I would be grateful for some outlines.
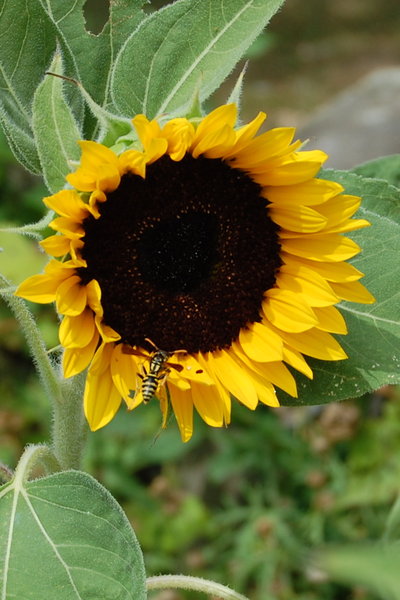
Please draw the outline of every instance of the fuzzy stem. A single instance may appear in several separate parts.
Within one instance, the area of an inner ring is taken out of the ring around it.
[[[10,291],[0,290],[0,294],[6,300],[18,321],[24,334],[35,365],[48,397],[53,407],[52,450],[63,470],[79,468],[86,436],[86,426],[82,409],[83,376],[78,376],[65,381],[59,373],[59,366],[51,361],[36,323],[30,311],[24,301],[14,296]],[[8,281],[1,275],[0,280],[9,285]]]
[[[183,589],[201,592],[209,595],[216,596],[222,600],[248,600],[245,596],[241,595],[227,587],[215,582],[195,577],[179,575],[164,575],[147,578],[146,582],[148,590],[165,589]]]
[[[36,368],[39,374],[41,380],[49,397],[60,400],[61,396],[61,389],[60,380],[46,350],[41,334],[32,315],[32,314],[23,300],[14,296],[9,290],[0,290],[0,294],[10,307],[20,325],[26,340]],[[4,283],[10,284],[4,277],[1,277]]]
[[[52,445],[54,453],[63,470],[74,469],[79,469],[81,465],[82,456],[87,434],[87,426],[83,411],[83,402],[82,404],[84,381],[84,373],[62,382],[62,401],[54,403],[53,423],[52,432]]]

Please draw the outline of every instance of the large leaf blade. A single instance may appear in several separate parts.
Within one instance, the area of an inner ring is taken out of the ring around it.
[[[38,0],[45,10],[57,31],[57,37],[60,41],[63,52],[74,58],[73,72],[65,72],[68,76],[77,78],[94,100],[101,106],[106,106],[108,101],[110,73],[116,54],[123,42],[137,26],[145,15],[140,9],[147,0],[112,0],[110,8],[110,18],[103,30],[98,36],[87,31],[84,17],[83,8],[86,0],[65,0],[61,2],[57,0]]]
[[[88,600],[94,598],[101,600],[112,598],[120,600],[142,600],[146,598],[144,569],[141,551],[130,525],[118,504],[98,482],[88,475],[80,472],[65,472],[23,484],[16,480],[3,487],[0,493],[0,518],[2,525],[0,532],[0,582],[4,598],[57,598],[57,600]]]
[[[36,1],[30,2],[14,2],[10,0],[2,0],[0,4],[0,36],[8,42],[3,44],[0,59],[0,87],[2,96],[6,95],[16,103],[27,122],[29,122],[31,101],[34,91],[41,80],[55,50],[56,46],[56,41],[53,29],[48,20],[43,19],[43,11]]]
[[[194,91],[199,87],[201,101],[206,99],[223,81],[284,0],[231,0],[228,4],[222,0],[179,0],[147,18],[130,37],[123,46],[117,58],[113,74],[111,89],[115,105],[124,116],[130,116],[143,111],[150,117],[166,112],[184,112],[193,98]]]

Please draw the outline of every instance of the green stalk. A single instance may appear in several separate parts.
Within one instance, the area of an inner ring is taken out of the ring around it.
[[[167,589],[183,589],[205,593],[211,596],[221,598],[221,600],[248,600],[245,596],[241,595],[229,588],[218,583],[200,578],[180,575],[164,575],[147,578],[146,582],[148,590]]]
[[[54,403],[53,412],[52,443],[53,451],[63,470],[74,469],[79,469],[81,466],[81,462],[88,431],[86,420],[83,411],[83,394],[85,375],[84,373],[62,382],[62,400]]]
[[[67,380],[63,380],[58,363],[53,363],[47,351],[39,329],[31,312],[23,300],[14,296],[11,287],[0,289],[0,293],[8,304],[19,323],[25,337],[36,368],[47,395],[53,407],[53,420],[51,446],[57,460],[63,470],[72,469],[78,469],[80,466],[87,430],[82,408],[83,388],[84,376],[78,376]],[[1,280],[10,287],[9,282],[1,275]]]

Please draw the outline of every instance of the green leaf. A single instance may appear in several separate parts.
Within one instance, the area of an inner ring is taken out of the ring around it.
[[[100,35],[93,35],[86,30],[83,9],[86,0],[38,0],[52,22],[57,31],[57,36],[63,51],[74,57],[74,68],[72,73],[65,69],[66,75],[76,78],[83,86],[97,104],[106,107],[109,96],[109,85],[111,69],[117,53],[123,42],[138,25],[145,16],[141,9],[146,0],[111,0],[109,21]]]
[[[145,575],[142,554],[134,533],[123,511],[105,488],[87,474],[73,471],[60,473],[24,484],[20,476],[0,489],[0,557],[0,581],[4,598],[55,598],[59,600],[110,600],[146,600]]]
[[[34,92],[43,79],[47,67],[56,49],[57,44],[56,29],[38,0],[31,0],[27,2],[13,2],[5,0],[0,0],[0,36],[8,42],[3,43],[0,59],[0,120],[10,145],[17,159],[29,170],[35,173],[40,173],[40,161],[34,142],[32,128],[32,116],[31,109]],[[65,58],[70,64],[72,59],[69,54],[65,51]],[[77,97],[77,90],[71,90],[71,96]]]
[[[18,108],[14,107],[7,111],[0,101],[0,123],[2,126],[9,145],[16,159],[29,171],[35,174],[40,174],[41,170],[39,156],[35,145],[31,128],[26,122],[23,114],[19,112]]]
[[[317,561],[317,566],[325,571],[332,580],[354,585],[361,585],[376,593],[378,597],[384,600],[400,600],[400,548],[398,544],[379,544],[367,546],[351,545],[320,552]]]
[[[36,0],[25,2],[17,2],[0,0],[0,37],[4,40],[0,57],[0,84],[2,103],[6,102],[6,108],[14,104],[27,124],[30,120],[30,107],[34,91],[41,80],[56,48],[56,41],[51,24],[43,18],[43,11]]]
[[[48,188],[53,193],[63,188],[65,184],[65,177],[71,170],[71,161],[80,159],[80,151],[77,141],[83,137],[63,94],[63,80],[53,75],[47,75],[37,89],[33,101],[33,128],[45,181]],[[62,74],[61,55],[56,53],[50,67],[50,71],[56,74]]]
[[[200,100],[205,100],[222,82],[283,2],[283,0],[201,0],[179,0],[148,17],[129,38],[123,46],[116,60],[112,81],[112,94],[115,105],[123,115],[131,117],[137,113],[144,112],[150,117],[167,112],[184,113],[191,101],[194,88],[201,82]]]
[[[351,262],[366,275],[361,281],[376,298],[376,303],[368,305],[346,302],[340,303],[340,309],[345,318],[348,328],[348,335],[336,337],[350,358],[342,361],[326,362],[312,359],[308,361],[314,372],[314,380],[310,381],[302,376],[298,377],[298,399],[294,400],[280,394],[282,403],[287,405],[310,404],[321,404],[351,397],[358,397],[383,385],[400,383],[400,193],[399,189],[381,180],[367,179],[350,172],[327,170],[322,172],[321,177],[344,185],[346,193],[362,196],[363,200],[358,215],[370,221],[371,227],[347,234],[361,246],[362,252]]]
[[[352,171],[365,177],[383,179],[389,183],[394,185],[400,188],[400,154],[396,154],[372,160],[358,166]]]

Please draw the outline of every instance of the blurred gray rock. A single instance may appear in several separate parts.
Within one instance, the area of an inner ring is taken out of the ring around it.
[[[400,152],[400,68],[390,67],[373,72],[336,96],[327,104],[317,111],[313,117],[298,131],[300,139],[311,139],[306,149],[320,148],[330,155],[324,166],[342,169],[348,169],[368,160],[386,155]]]

